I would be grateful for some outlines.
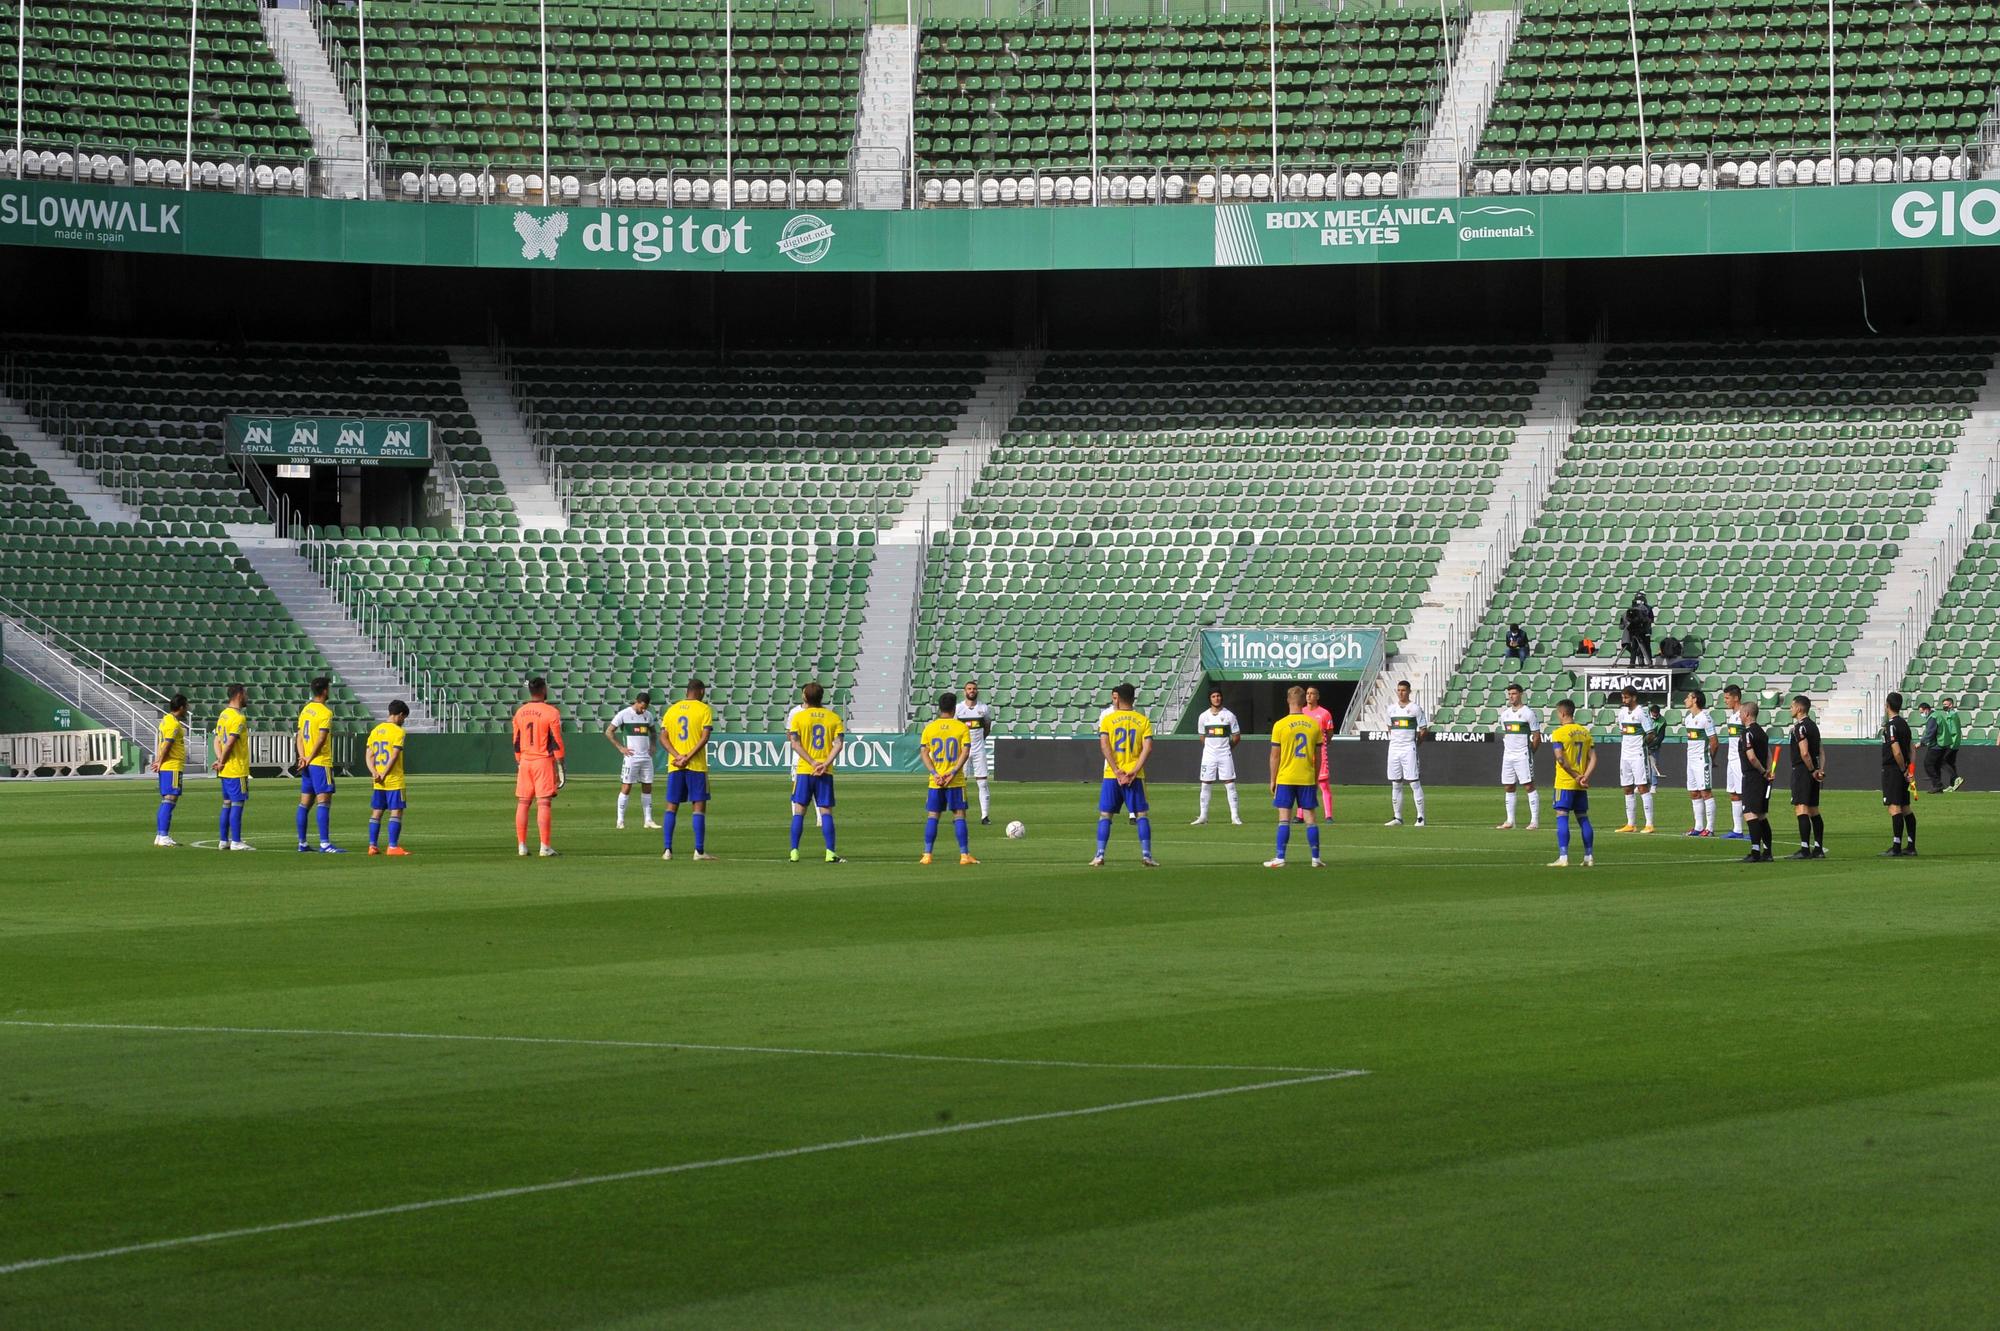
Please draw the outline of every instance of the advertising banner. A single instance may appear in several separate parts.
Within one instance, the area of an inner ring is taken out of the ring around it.
[[[1219,680],[1293,680],[1360,681],[1377,666],[1384,635],[1380,629],[1292,629],[1224,628],[1201,631],[1201,666],[1208,677]]]
[[[251,457],[309,463],[341,463],[365,465],[419,465],[431,459],[431,424],[423,419],[276,417],[231,414],[227,420],[227,452]]]
[[[1853,251],[1993,244],[2000,233],[2000,188],[1980,182],[1566,195],[1249,204],[893,210],[719,211],[622,204],[594,207],[361,201],[0,181],[0,244],[309,261],[500,268],[643,271],[872,272],[1184,268]]]

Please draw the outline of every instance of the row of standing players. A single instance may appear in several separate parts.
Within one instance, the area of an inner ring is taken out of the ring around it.
[[[332,681],[323,675],[310,681],[310,699],[300,710],[294,735],[295,749],[292,767],[301,784],[295,819],[298,852],[347,853],[331,839],[331,802],[336,791],[332,742],[334,715],[327,701]],[[226,704],[213,723],[211,772],[219,777],[218,850],[254,851],[245,839],[243,825],[250,794],[251,758],[248,687],[234,682],[225,688]],[[389,702],[386,720],[372,728],[363,747],[371,784],[368,855],[408,856],[400,841],[406,801],[404,753],[409,706],[400,699]],[[172,822],[183,792],[187,758],[188,702],[184,694],[174,694],[158,724],[153,759],[160,799],[156,814],[155,846],[170,847],[180,844],[172,837]]]
[[[694,857],[706,861],[707,745],[716,725],[701,679],[691,679],[684,697],[654,723],[647,692],[617,714],[603,732],[622,757],[616,824],[622,829],[632,786],[641,786],[645,826],[663,831],[663,858],[671,859],[680,805],[691,805]],[[1723,691],[1726,718],[1718,728],[1701,689],[1687,693],[1683,719],[1695,837],[1715,836],[1714,757],[1724,747],[1735,838],[1753,842],[1747,862],[1774,858],[1768,799],[1778,766],[1758,708],[1732,684]],[[920,753],[928,774],[924,863],[931,863],[940,815],[952,814],[962,864],[971,864],[964,781],[976,781],[982,823],[989,822],[989,711],[972,679],[961,698],[945,693],[921,738]],[[1267,867],[1283,867],[1292,819],[1307,823],[1315,867],[1320,863],[1315,807],[1332,817],[1328,739],[1334,722],[1314,688],[1292,689],[1288,715],[1273,728],[1269,783],[1279,818],[1277,854]],[[1138,825],[1142,864],[1155,865],[1144,776],[1154,739],[1130,684],[1120,684],[1098,722],[1103,764],[1095,867],[1104,864],[1112,821],[1121,810]],[[787,741],[794,758],[790,859],[798,861],[806,809],[816,810],[828,861],[837,863],[833,768],[844,745],[844,726],[814,682],[787,720]],[[517,853],[525,857],[530,810],[537,816],[541,855],[553,858],[553,801],[564,784],[562,718],[537,677],[510,727],[517,764]],[[345,853],[330,837],[332,770],[330,680],[320,676],[298,718],[294,767],[300,777],[297,849],[311,852],[308,821],[316,816],[319,853]],[[388,855],[403,855],[405,703],[396,699],[363,748],[372,788],[368,854],[377,854],[386,823]],[[217,842],[222,849],[249,850],[241,829],[249,788],[247,691],[236,683],[215,725],[214,771],[222,780]],[[1825,763],[1809,697],[1795,696],[1786,746],[1801,847],[1790,859],[1824,858],[1824,825],[1819,806]],[[1595,840],[1587,815],[1588,785],[1596,764],[1595,748],[1568,701],[1557,704],[1559,726],[1547,736],[1557,754],[1558,868],[1567,864],[1568,814],[1578,815],[1588,865]],[[1537,712],[1513,684],[1498,716],[1507,817],[1500,830],[1514,828],[1518,790],[1530,797],[1529,831],[1540,826],[1532,757],[1545,739]],[[1892,819],[1891,857],[1916,855],[1911,733],[1898,694],[1889,695],[1883,731],[1883,797]],[[1412,792],[1419,828],[1426,817],[1417,743],[1429,735],[1428,717],[1403,680],[1387,713],[1392,814],[1386,826],[1401,826],[1404,789]],[[1624,832],[1653,833],[1653,769],[1646,741],[1654,719],[1627,688],[1616,717],[1621,737],[1619,783],[1627,799]],[[1234,754],[1241,727],[1216,690],[1196,725],[1203,741],[1197,826],[1207,821],[1212,786],[1225,785],[1233,823],[1240,825]],[[176,694],[160,722],[155,762],[161,792],[154,844],[172,846],[171,821],[183,788],[187,701]],[[664,823],[651,821],[654,738],[664,745],[667,772]]]

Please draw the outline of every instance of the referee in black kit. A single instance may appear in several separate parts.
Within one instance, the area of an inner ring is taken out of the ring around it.
[[[1823,820],[1820,813],[1820,800],[1824,777],[1821,731],[1811,716],[1811,700],[1804,694],[1794,696],[1791,707],[1793,720],[1788,739],[1791,794],[1800,834],[1800,850],[1786,858],[1793,860],[1824,859]]]
[[[1913,857],[1917,855],[1917,825],[1910,774],[1913,760],[1912,731],[1902,714],[1903,698],[1899,691],[1887,694],[1885,720],[1882,731],[1882,794],[1892,821],[1892,844],[1883,857]]]
[[[1740,799],[1751,848],[1741,861],[1751,863],[1770,862],[1774,859],[1772,830],[1769,818],[1769,803],[1773,765],[1768,734],[1759,722],[1759,708],[1757,702],[1743,701],[1733,722],[1740,728],[1736,743],[1741,780]]]

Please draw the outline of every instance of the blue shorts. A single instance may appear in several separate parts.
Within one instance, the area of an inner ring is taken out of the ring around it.
[[[399,812],[406,808],[406,799],[404,790],[382,790],[378,789],[371,792],[371,810]]]
[[[302,794],[313,795],[331,795],[335,793],[335,783],[332,771],[329,767],[308,766],[300,776],[300,790]]]
[[[248,778],[230,777],[222,777],[220,781],[222,797],[225,803],[238,804],[247,803],[249,788]]]
[[[1099,813],[1104,814],[1113,814],[1123,809],[1136,815],[1146,813],[1149,807],[1147,802],[1142,779],[1135,779],[1125,786],[1121,786],[1115,778],[1103,778],[1101,788]]]
[[[182,793],[182,785],[183,773],[179,771],[163,771],[157,772],[159,793],[164,796],[170,795],[177,796]]]
[[[1301,784],[1278,784],[1275,789],[1272,802],[1274,807],[1280,809],[1301,808],[1315,811],[1319,806],[1316,786]]]
[[[951,812],[960,813],[967,811],[966,795],[963,787],[940,788],[932,787],[927,790],[927,799],[926,812],[931,813]]]
[[[1559,812],[1568,812],[1584,815],[1588,813],[1588,791],[1579,789],[1559,789],[1554,792],[1554,809]]]
[[[709,799],[708,774],[704,772],[675,770],[667,772],[665,784],[665,805],[674,806],[684,803],[705,803]]]
[[[822,809],[832,809],[835,805],[833,776],[829,774],[820,776],[801,773],[796,775],[791,803],[802,806],[814,805]]]

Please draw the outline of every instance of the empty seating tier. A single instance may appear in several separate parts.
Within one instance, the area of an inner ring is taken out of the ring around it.
[[[1758,155],[1788,149],[1821,158],[1828,147],[1827,5],[1813,0],[1721,5],[1642,0],[1636,5],[1649,151],[1656,158],[1682,154]],[[1843,152],[1951,148],[1973,141],[1993,96],[1994,70],[2000,63],[2000,24],[1991,5],[1938,8],[1905,0],[1864,0],[1840,6],[1835,37],[1839,148]],[[1636,161],[1640,150],[1626,0],[1529,0],[1480,145],[1479,157],[1532,164],[1590,157]]]
[[[1244,17],[1200,17],[1158,21],[1106,20],[1097,26],[1099,165],[1104,172],[1233,168],[1269,173],[1273,157],[1269,32],[1260,11]],[[916,106],[919,168],[928,173],[1088,170],[1090,164],[1089,30],[1074,18],[1048,22],[979,20],[931,24],[922,31]],[[1352,6],[1336,17],[1286,16],[1277,27],[1278,153],[1287,172],[1347,163],[1396,164],[1425,119],[1443,52],[1437,17],[1410,10]]]
[[[629,4],[547,8],[551,169],[589,176],[602,171],[722,173],[725,162],[725,35],[720,6]],[[369,9],[370,127],[381,134],[392,160],[449,167],[538,167],[541,161],[540,12],[533,2],[489,0],[476,4],[374,5]],[[737,173],[845,175],[858,101],[864,28],[762,6],[738,6],[730,54],[733,65],[734,167]],[[353,9],[328,6],[322,31],[334,66],[359,58],[358,21]]]
[[[461,724],[476,730],[501,725],[521,701],[523,680],[540,673],[583,735],[601,727],[636,688],[649,688],[662,708],[692,673],[704,678],[725,730],[778,732],[805,679],[823,680],[832,706],[844,706],[853,688],[856,648],[873,549],[872,533],[767,531],[756,535],[696,527],[650,531],[645,546],[585,544],[576,533],[544,543],[535,532],[522,541],[333,540],[324,559],[333,584],[359,586],[444,688]],[[684,516],[698,525],[705,513],[697,507]],[[358,574],[353,585],[331,574]]]
[[[234,545],[227,542],[162,538],[133,528],[9,518],[0,521],[0,576],[7,598],[164,694],[186,692],[201,726],[223,705],[225,685],[237,680],[249,685],[254,729],[289,731],[312,677],[334,672]],[[370,713],[343,683],[336,681],[333,706],[351,723]]]
[[[1393,648],[1452,533],[1476,522],[1542,372],[1543,351],[1436,351],[1053,354],[968,500],[956,529],[935,541],[925,570],[914,678],[920,698],[975,674],[1004,706],[1014,733],[1072,733],[1090,728],[1111,684],[1130,677],[1157,726],[1178,724],[1170,710],[1196,630],[1203,625],[1385,627]]]
[[[179,0],[70,0],[62,5],[29,7],[24,71],[25,139],[30,146],[81,147],[85,152],[164,155],[179,161],[187,149],[190,5]],[[298,120],[283,72],[266,43],[254,0],[208,0],[200,5],[195,46],[194,158],[303,159],[313,151],[310,137]],[[13,129],[16,26],[11,17],[0,29],[0,65],[8,74],[0,91],[0,121]]]
[[[1539,707],[1571,693],[1595,710],[1605,699],[1582,697],[1561,661],[1585,635],[1598,640],[1607,661],[1618,646],[1620,614],[1636,592],[1646,592],[1656,611],[1655,646],[1671,635],[1702,661],[1698,683],[1714,695],[1730,681],[1757,695],[1826,692],[1842,669],[1888,567],[1933,498],[1993,357],[1989,344],[1884,342],[1635,347],[1615,351],[1604,364],[1538,523],[1527,532],[1436,716],[1441,728],[1488,729],[1505,684],[1519,678]],[[1536,652],[1526,668],[1503,658],[1505,633],[1515,621],[1527,628]]]
[[[11,520],[46,519],[83,519],[84,513],[6,434],[0,434],[0,514]]]
[[[2000,506],[1974,532],[1933,619],[1924,644],[1913,658],[1902,686],[1907,709],[1913,710],[1918,702],[1951,697],[1964,718],[1967,743],[1989,743],[2000,720],[2000,707],[1995,706],[1996,646],[2000,646]]]
[[[593,351],[516,351],[510,354],[511,381],[545,448],[576,525],[617,542],[647,531],[705,528],[722,534],[873,530],[890,525],[983,376],[983,356],[932,352],[749,354],[718,358],[686,353]]]
[[[454,368],[444,354],[435,350],[284,346],[221,349],[207,344],[35,339],[8,348],[28,396],[81,460],[152,522],[257,523],[266,517],[225,452],[225,424],[230,414],[420,417],[432,420],[434,439],[466,491],[467,525],[504,526],[516,521],[505,490],[468,414]]]

